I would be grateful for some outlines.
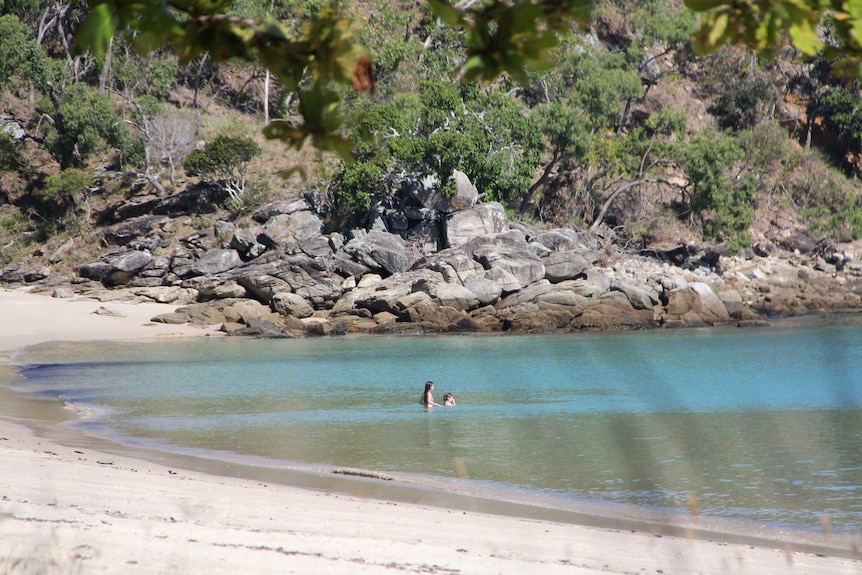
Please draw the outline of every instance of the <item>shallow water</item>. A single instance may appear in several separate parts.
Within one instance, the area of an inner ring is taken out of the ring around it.
[[[751,330],[725,329],[518,337],[498,336],[335,338],[293,340],[201,339],[148,344],[115,343],[42,345],[18,355],[26,378],[17,388],[63,398],[90,415],[76,425],[124,442],[203,452],[227,459],[237,455],[262,457],[276,465],[284,462],[455,478],[571,499],[635,504],[754,522],[775,527],[819,531],[826,516],[834,533],[862,530],[862,326],[854,316],[853,321]],[[458,406],[425,410],[418,402],[425,379],[434,379],[436,400],[446,391],[454,392]]]

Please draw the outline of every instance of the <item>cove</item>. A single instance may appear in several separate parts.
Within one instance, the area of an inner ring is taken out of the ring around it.
[[[467,491],[475,488],[513,490],[531,497],[574,502],[609,502],[814,532],[827,522],[833,532],[856,533],[862,528],[862,325],[853,315],[839,321],[813,322],[747,330],[733,328],[542,336],[363,337],[274,340],[206,338],[158,343],[67,343],[33,347],[16,355],[25,379],[14,384],[15,389],[64,400],[85,415],[73,425],[114,441],[223,459],[252,458],[259,464],[308,466],[318,469],[359,469]],[[436,381],[435,398],[451,390],[459,405],[427,411],[417,403],[426,379]]]

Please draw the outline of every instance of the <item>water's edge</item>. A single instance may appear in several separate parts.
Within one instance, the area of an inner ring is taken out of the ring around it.
[[[28,428],[40,437],[74,449],[87,449],[209,475],[243,479],[394,502],[432,506],[461,511],[476,512],[605,529],[637,531],[658,536],[670,536],[756,546],[797,552],[858,559],[859,555],[848,537],[822,535],[800,531],[781,530],[729,519],[700,517],[632,505],[582,503],[576,508],[562,506],[520,501],[509,495],[490,492],[481,496],[463,493],[447,488],[402,480],[390,473],[378,474],[391,480],[338,473],[333,469],[312,470],[251,465],[118,443],[105,438],[89,434],[68,424],[76,420],[75,414],[64,407],[62,401],[12,390],[4,385],[19,377],[12,364],[0,361],[0,418]]]

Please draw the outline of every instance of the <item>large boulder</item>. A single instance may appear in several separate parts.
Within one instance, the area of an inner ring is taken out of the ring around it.
[[[147,250],[134,250],[116,254],[104,258],[104,261],[111,266],[110,272],[102,279],[106,284],[113,285],[125,285],[139,272],[152,262],[153,258],[152,253]]]
[[[541,260],[544,266],[545,274],[544,278],[553,283],[573,279],[581,275],[592,266],[594,262],[586,258],[583,253],[569,250],[570,251],[553,251]]]
[[[265,273],[254,273],[243,275],[236,278],[236,282],[244,288],[256,299],[265,303],[269,303],[274,295],[281,292],[290,291],[290,285],[284,280]]]
[[[479,194],[475,186],[466,174],[456,169],[452,175],[454,182],[456,191],[454,195],[448,198],[442,197],[437,200],[433,207],[440,212],[447,214],[472,209],[476,204],[479,198]]]
[[[439,305],[444,306],[463,311],[469,311],[480,306],[480,300],[472,291],[460,284],[452,283],[448,283],[441,281],[431,281],[421,280],[413,283],[413,288],[414,292],[424,292],[429,296]]]
[[[281,214],[271,217],[264,225],[258,238],[259,242],[270,248],[278,248],[291,247],[321,235],[323,225],[317,215],[306,210],[285,214]]]
[[[576,231],[564,229],[556,229],[540,233],[532,237],[532,241],[539,243],[554,252],[569,252],[575,250],[584,250]]]
[[[665,309],[666,315],[681,318],[691,313],[695,314],[705,322],[710,325],[730,322],[730,317],[725,305],[707,284],[700,282],[691,282],[685,287],[673,290],[668,294]]]
[[[456,282],[464,283],[468,278],[483,274],[484,268],[466,252],[459,248],[449,248],[427,256],[415,262],[412,269],[429,269],[440,273],[447,282]]]
[[[191,275],[201,276],[218,274],[233,269],[243,262],[235,249],[216,249],[207,251],[198,259],[191,264]]]
[[[542,260],[531,252],[525,243],[514,242],[510,238],[498,236],[494,238],[481,238],[481,241],[473,242],[465,248],[471,256],[475,260],[486,270],[500,270],[506,272],[516,279],[518,285],[517,289],[521,289],[544,278],[545,270]]]
[[[270,304],[272,310],[282,315],[300,318],[310,317],[314,312],[314,308],[301,296],[297,294],[288,292],[284,292],[273,295]]]
[[[457,212],[449,215],[444,221],[444,242],[446,247],[453,247],[462,245],[472,239],[477,237],[500,233],[509,229],[507,216],[502,205],[496,202],[492,202],[479,205],[471,209]]]
[[[659,301],[657,295],[646,290],[646,289],[621,281],[617,280],[610,283],[610,290],[620,292],[624,294],[634,309],[651,310]]]
[[[115,245],[126,245],[136,240],[150,236],[157,235],[160,230],[160,225],[167,219],[160,216],[148,215],[133,219],[117,225],[104,228],[101,233],[102,240],[107,243]]]
[[[288,215],[297,212],[310,210],[310,206],[307,200],[302,196],[292,196],[294,197],[281,198],[274,200],[255,210],[252,215],[252,219],[260,223],[265,223],[272,218],[279,215]]]
[[[375,231],[350,240],[342,249],[345,254],[349,255],[352,260],[360,264],[369,270],[379,273],[383,272],[387,275],[406,271],[409,267],[410,257],[405,241],[399,236],[383,232]]]
[[[266,251],[266,247],[258,241],[258,237],[261,231],[260,227],[253,227],[251,228],[243,228],[234,230],[230,240],[230,247],[236,250],[242,258],[247,260],[256,258]]]
[[[465,279],[463,285],[476,297],[479,302],[480,306],[492,305],[498,301],[502,294],[503,290],[501,286],[496,282],[488,278],[477,275],[471,275]]]

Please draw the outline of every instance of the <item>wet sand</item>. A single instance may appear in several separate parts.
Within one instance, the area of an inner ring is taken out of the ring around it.
[[[266,470],[113,445],[59,424],[73,415],[53,400],[33,398],[0,388],[0,571],[7,573],[156,573],[179,572],[234,573],[555,573],[862,573],[860,538],[773,532],[729,533],[708,520],[695,517],[669,525],[646,517],[610,517],[479,499],[373,479]],[[0,291],[0,378],[14,378],[11,359],[16,348],[52,340],[144,339],[200,336],[208,333],[186,326],[151,325],[148,318],[174,309],[162,304],[122,304],[61,300],[18,292]],[[102,306],[123,312],[124,317],[99,316],[91,312]]]

